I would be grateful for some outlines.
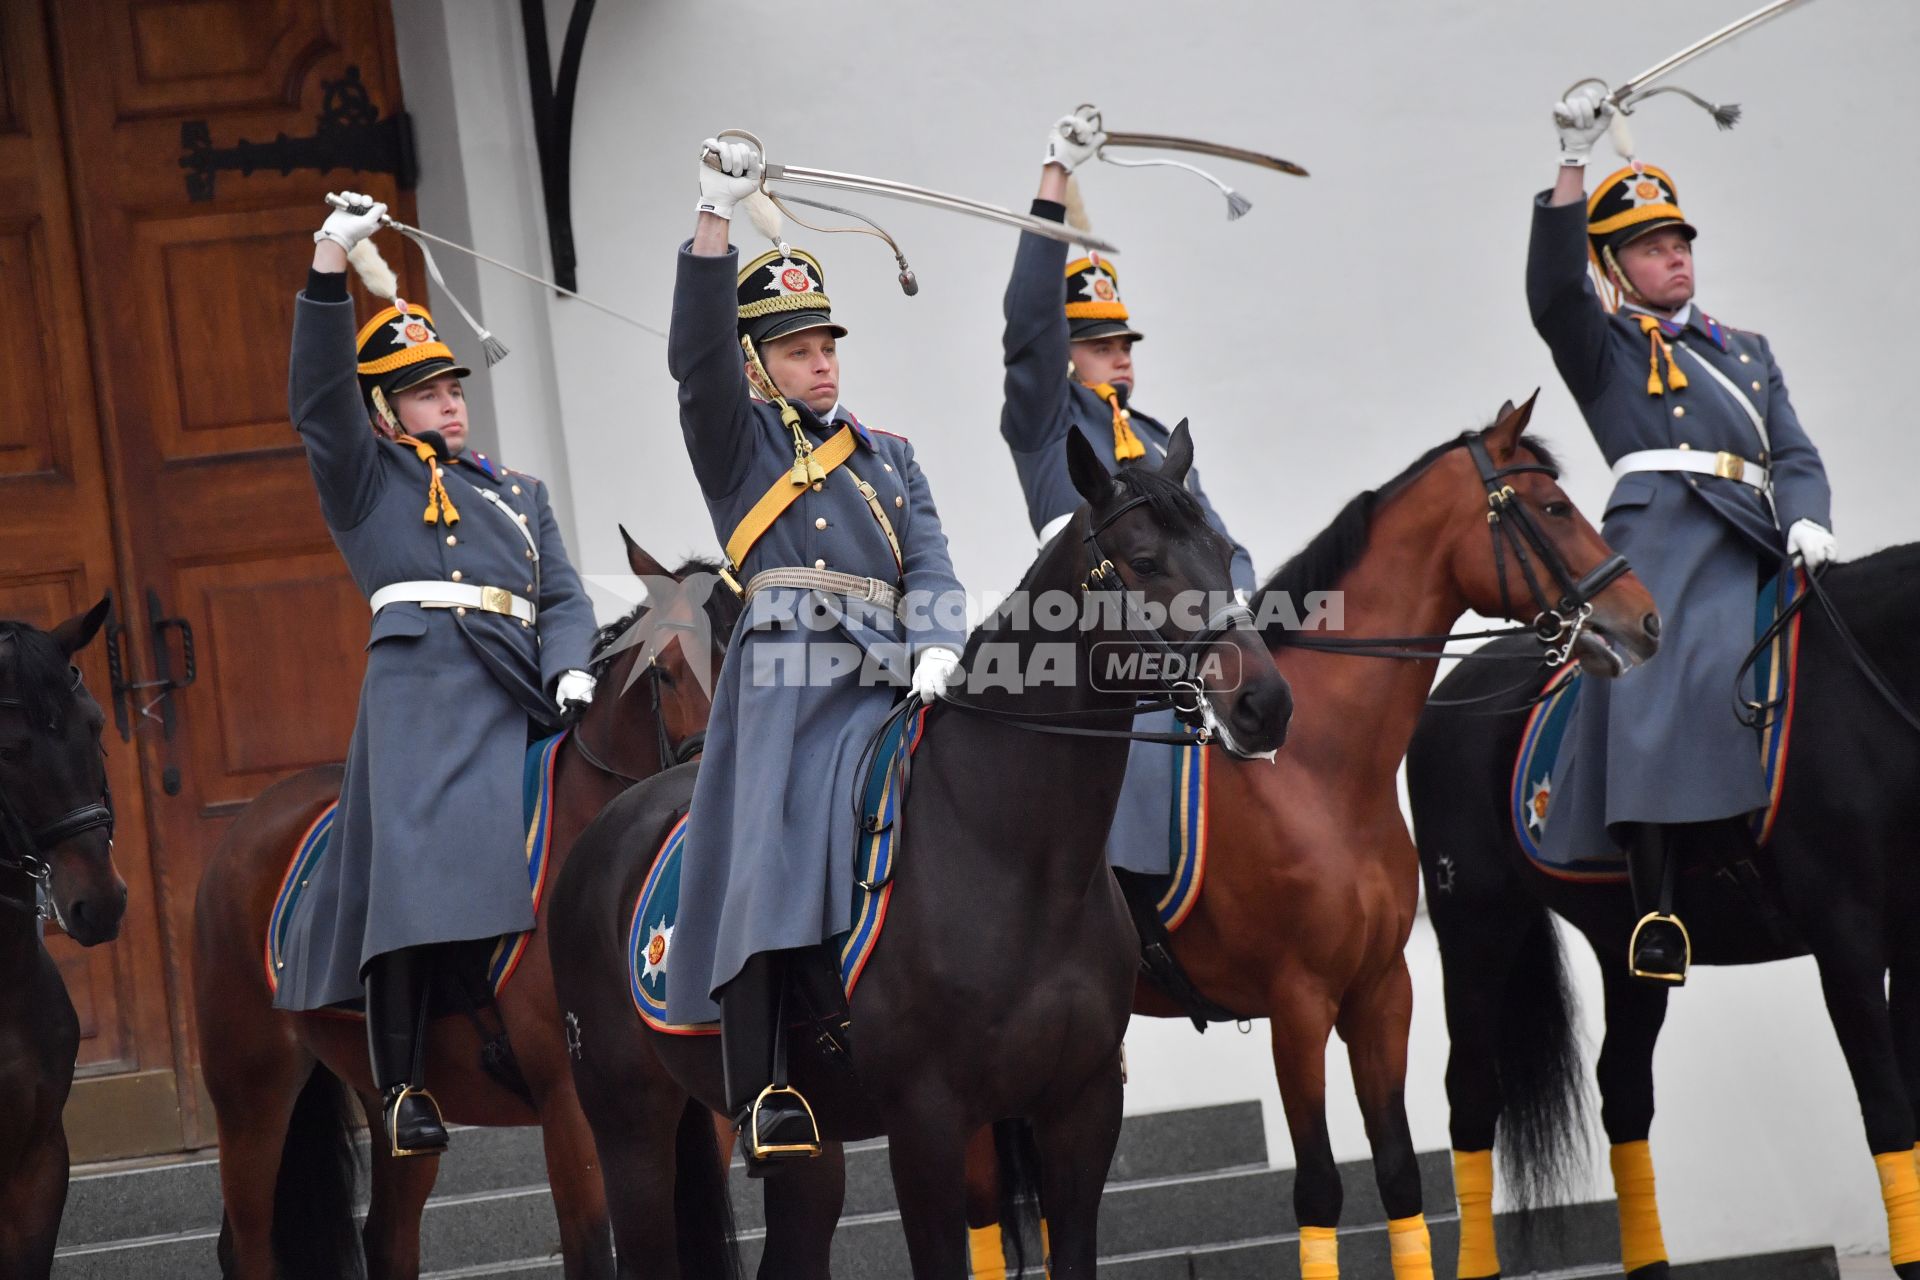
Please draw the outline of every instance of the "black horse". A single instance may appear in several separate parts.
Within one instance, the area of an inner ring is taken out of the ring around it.
[[[790,1068],[830,1139],[888,1135],[893,1175],[915,1277],[960,1280],[967,1274],[962,1154],[971,1133],[1003,1117],[1031,1118],[1038,1138],[1040,1199],[1051,1227],[1052,1276],[1072,1280],[1094,1275],[1097,1209],[1121,1120],[1121,1053],[1137,963],[1137,939],[1103,853],[1128,754],[1125,738],[1027,732],[1037,724],[1124,731],[1135,703],[1132,695],[1098,691],[1088,678],[1095,643],[1154,649],[1169,643],[1212,657],[1238,687],[1209,678],[1206,699],[1229,741],[1254,754],[1280,745],[1292,697],[1252,628],[1181,631],[1182,610],[1172,608],[1165,633],[1115,623],[1116,609],[1100,609],[1098,625],[1062,635],[1012,606],[991,617],[968,643],[968,665],[991,643],[1021,671],[1039,645],[1069,640],[1076,678],[1018,693],[983,691],[931,707],[914,764],[886,927],[852,999],[851,1063],[837,1064],[798,1044]],[[637,1019],[628,992],[626,928],[656,849],[690,801],[696,767],[686,765],[630,790],[599,815],[556,887],[549,937],[560,1001],[582,1028],[575,1078],[607,1172],[619,1256],[660,1276],[679,1254],[670,1178],[661,1174],[687,1124],[686,1093],[718,1108],[724,1103],[717,1039],[653,1033]],[[1040,554],[1015,599],[1065,592],[1111,602],[1119,588],[1164,607],[1184,592],[1230,593],[1227,549],[1182,485],[1193,451],[1183,426],[1158,473],[1134,467],[1110,477],[1077,432],[1068,438],[1071,476],[1087,504]],[[826,1162],[785,1171],[766,1182],[770,1244],[762,1276],[823,1277],[843,1182]]]
[[[1680,902],[1699,964],[1748,964],[1811,954],[1817,963],[1830,1016],[1856,1086],[1871,1151],[1889,1183],[1889,1221],[1908,1214],[1906,1229],[1894,1231],[1894,1270],[1904,1280],[1920,1277],[1920,1187],[1910,1166],[1920,1108],[1920,932],[1912,924],[1920,904],[1920,734],[1892,703],[1920,710],[1920,669],[1912,638],[1920,632],[1920,543],[1832,567],[1821,578],[1836,613],[1892,687],[1879,692],[1818,600],[1803,611],[1797,702],[1778,813],[1769,842],[1756,852],[1741,823],[1707,830],[1714,847],[1684,850]],[[1572,1009],[1549,907],[1587,935],[1603,973],[1607,1030],[1597,1072],[1633,1280],[1667,1276],[1646,1143],[1654,1111],[1652,1056],[1667,1007],[1668,989],[1631,979],[1625,951],[1635,917],[1626,883],[1572,881],[1547,875],[1524,858],[1509,821],[1508,789],[1525,716],[1485,714],[1517,707],[1538,690],[1529,687],[1477,707],[1428,707],[1408,755],[1409,790],[1428,899],[1443,963],[1451,1054],[1446,1078],[1456,1153],[1488,1153],[1499,1136],[1505,1175],[1533,1201],[1552,1194],[1573,1162],[1581,1107]],[[1435,692],[1449,700],[1485,695],[1514,679],[1512,663],[1463,663]],[[1494,1275],[1484,1254],[1466,1276]]]
[[[69,1159],[62,1114],[72,1081],[79,1040],[79,1021],[57,968],[42,942],[41,925],[50,918],[80,945],[92,946],[117,937],[128,893],[111,860],[112,824],[101,741],[104,718],[71,660],[96,635],[109,610],[105,600],[47,633],[21,622],[0,621],[0,1101],[0,1276],[41,1278],[50,1274],[68,1181]]]

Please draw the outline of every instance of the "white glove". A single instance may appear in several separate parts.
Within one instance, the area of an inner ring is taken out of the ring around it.
[[[562,673],[556,681],[555,700],[559,710],[564,713],[576,705],[584,707],[594,699],[597,681],[590,673],[578,670],[569,670]]]
[[[1597,83],[1585,83],[1575,88],[1564,100],[1554,104],[1553,113],[1558,131],[1563,163],[1584,165],[1595,144],[1607,131],[1614,112],[1613,106],[1605,101],[1606,91]]]
[[[1834,559],[1837,551],[1837,539],[1831,531],[1810,519],[1803,518],[1794,522],[1787,533],[1787,547],[1790,554],[1799,557],[1809,571],[1816,570]]]
[[[338,197],[354,206],[371,206],[362,214],[338,208],[331,212],[313,238],[316,242],[322,239],[332,240],[347,252],[380,228],[388,206],[364,194],[343,192]]]
[[[696,209],[730,220],[734,206],[759,189],[764,162],[758,150],[745,140],[737,138],[708,138],[702,143],[703,153],[699,168],[700,200]],[[717,160],[718,168],[708,163],[708,152]]]
[[[945,695],[950,685],[962,678],[959,655],[948,648],[936,646],[924,650],[916,663],[911,682],[911,692],[929,705]]]
[[[1043,163],[1057,163],[1069,174],[1093,158],[1106,140],[1106,134],[1093,126],[1091,108],[1083,108],[1081,112],[1064,116],[1055,122],[1048,135]]]

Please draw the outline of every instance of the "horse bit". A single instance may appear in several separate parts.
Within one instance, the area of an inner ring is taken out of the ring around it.
[[[0,871],[17,873],[29,879],[34,889],[30,900],[0,890],[0,903],[45,920],[56,918],[50,889],[52,866],[44,856],[64,842],[94,829],[105,828],[110,846],[115,826],[109,785],[103,782],[101,801],[76,808],[36,828],[28,828],[8,795],[0,790]],[[0,708],[26,712],[25,702],[19,698],[0,698]],[[70,692],[81,689],[81,674],[77,668],[71,668]]]

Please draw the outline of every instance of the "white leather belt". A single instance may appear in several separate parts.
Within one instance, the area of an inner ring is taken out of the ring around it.
[[[793,567],[779,567],[761,571],[752,576],[745,585],[744,598],[749,601],[758,591],[773,587],[819,590],[877,604],[889,613],[898,609],[899,589],[877,579],[827,570]]]
[[[1743,483],[1763,492],[1767,491],[1770,481],[1768,468],[1727,451],[1712,452],[1678,448],[1635,451],[1622,456],[1611,469],[1616,479],[1638,472],[1659,471],[1684,472],[1715,476]]]
[[[537,619],[537,610],[532,602],[503,588],[445,581],[424,580],[394,583],[377,590],[369,600],[371,610],[376,614],[387,605],[397,603],[414,603],[426,608],[448,608],[471,609],[513,617],[531,625]]]

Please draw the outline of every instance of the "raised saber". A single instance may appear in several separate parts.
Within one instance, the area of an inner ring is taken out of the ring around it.
[[[1216,188],[1227,199],[1229,220],[1236,220],[1252,208],[1251,200],[1206,170],[1182,161],[1165,158],[1124,160],[1108,154],[1108,148],[1135,148],[1182,152],[1237,161],[1300,177],[1309,176],[1305,168],[1275,155],[1236,146],[1166,134],[1105,130],[1102,112],[1094,104],[1082,103],[1074,113],[1091,134],[1099,135],[1101,140],[1097,154],[1103,162],[1126,168],[1163,166],[1177,168],[1194,174]]]
[[[1709,111],[1721,129],[1729,129],[1741,118],[1738,104],[1715,104],[1683,88],[1656,84],[1674,71],[1706,53],[1807,2],[1803,0],[1772,0],[1760,8],[1696,41],[1608,91],[1603,101],[1623,115],[1630,114],[1634,106],[1657,93],[1677,93]],[[1592,83],[1607,87],[1604,81],[1591,76],[1568,87],[1568,95],[1582,85]],[[1572,123],[1563,113],[1556,110],[1555,121],[1564,127]]]
[[[762,183],[780,181],[907,201],[1007,225],[1057,241],[1082,245],[1111,255],[1120,252],[1111,242],[1066,224],[1020,214],[1002,207],[901,181],[768,161],[764,144],[747,130],[727,129],[716,137],[737,137],[751,144],[762,156]],[[704,162],[717,168],[717,157],[708,152]]]

